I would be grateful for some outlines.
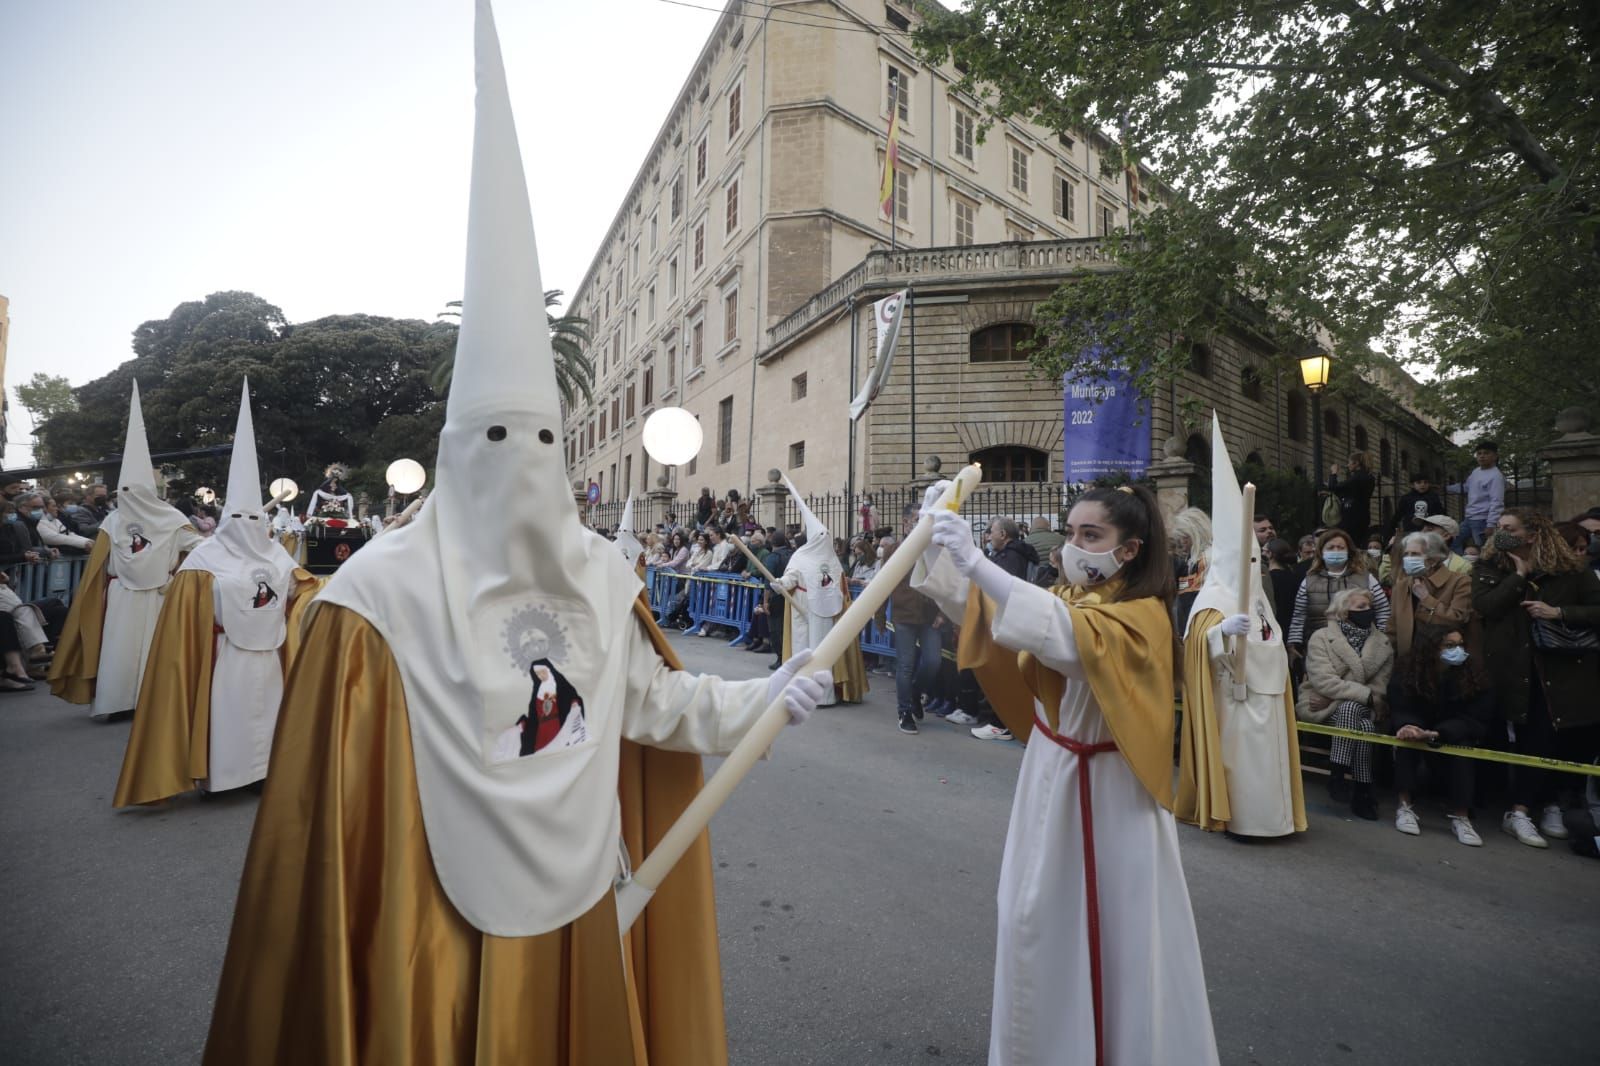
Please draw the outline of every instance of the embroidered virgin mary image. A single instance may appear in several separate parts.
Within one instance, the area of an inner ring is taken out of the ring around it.
[[[554,657],[563,655],[567,646],[563,628],[550,612],[534,606],[515,612],[505,627],[505,649],[513,665],[531,681],[531,692],[526,712],[497,734],[488,758],[491,763],[508,762],[545,752],[571,748],[588,740],[582,695],[555,664]]]

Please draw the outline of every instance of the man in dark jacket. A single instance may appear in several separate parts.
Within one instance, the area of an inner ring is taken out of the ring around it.
[[[988,540],[991,551],[991,559],[1007,573],[1023,580],[1028,580],[1029,568],[1040,563],[1039,554],[1023,537],[1019,524],[1008,518],[997,518],[989,525]]]
[[[768,669],[776,669],[781,666],[785,599],[781,594],[769,589],[765,599],[765,604],[769,619],[769,641],[775,657]],[[779,530],[772,533],[767,542],[768,551],[762,558],[762,563],[774,578],[781,578],[794,551],[783,531]]]
[[[1431,480],[1426,472],[1414,471],[1411,478],[1412,491],[1402,496],[1398,501],[1389,526],[1390,539],[1400,532],[1410,533],[1424,530],[1423,519],[1431,515],[1445,514],[1445,505],[1439,494],[1431,488]]]

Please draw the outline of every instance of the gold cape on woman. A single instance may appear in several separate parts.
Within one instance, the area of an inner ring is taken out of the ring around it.
[[[477,931],[451,906],[436,875],[424,829],[401,675],[386,643],[357,613],[331,603],[314,602],[307,612],[302,647],[288,677],[272,753],[272,767],[250,845],[204,1060],[211,1065],[369,1063],[390,1066],[511,1062],[555,1066],[726,1066],[727,1052],[709,842],[703,834],[621,941],[611,892],[570,925],[536,937],[502,938]],[[623,743],[619,779],[624,839],[634,864],[661,837],[702,785],[701,757]],[[675,670],[682,667],[640,598],[634,610],[664,661]]]

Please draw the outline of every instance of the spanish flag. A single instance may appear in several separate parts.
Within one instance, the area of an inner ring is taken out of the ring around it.
[[[880,209],[882,214],[893,222],[895,215],[894,195],[896,170],[898,162],[898,144],[899,132],[897,108],[892,109],[884,161],[883,174],[880,189]]]

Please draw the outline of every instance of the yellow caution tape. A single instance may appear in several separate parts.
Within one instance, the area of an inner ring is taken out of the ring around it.
[[[1317,723],[1298,721],[1295,726],[1302,732],[1344,738],[1352,740],[1450,755],[1526,767],[1600,777],[1600,765],[1588,764],[1481,748],[1447,745],[1431,745],[1425,742],[1405,740],[1386,734],[1374,734]]]

